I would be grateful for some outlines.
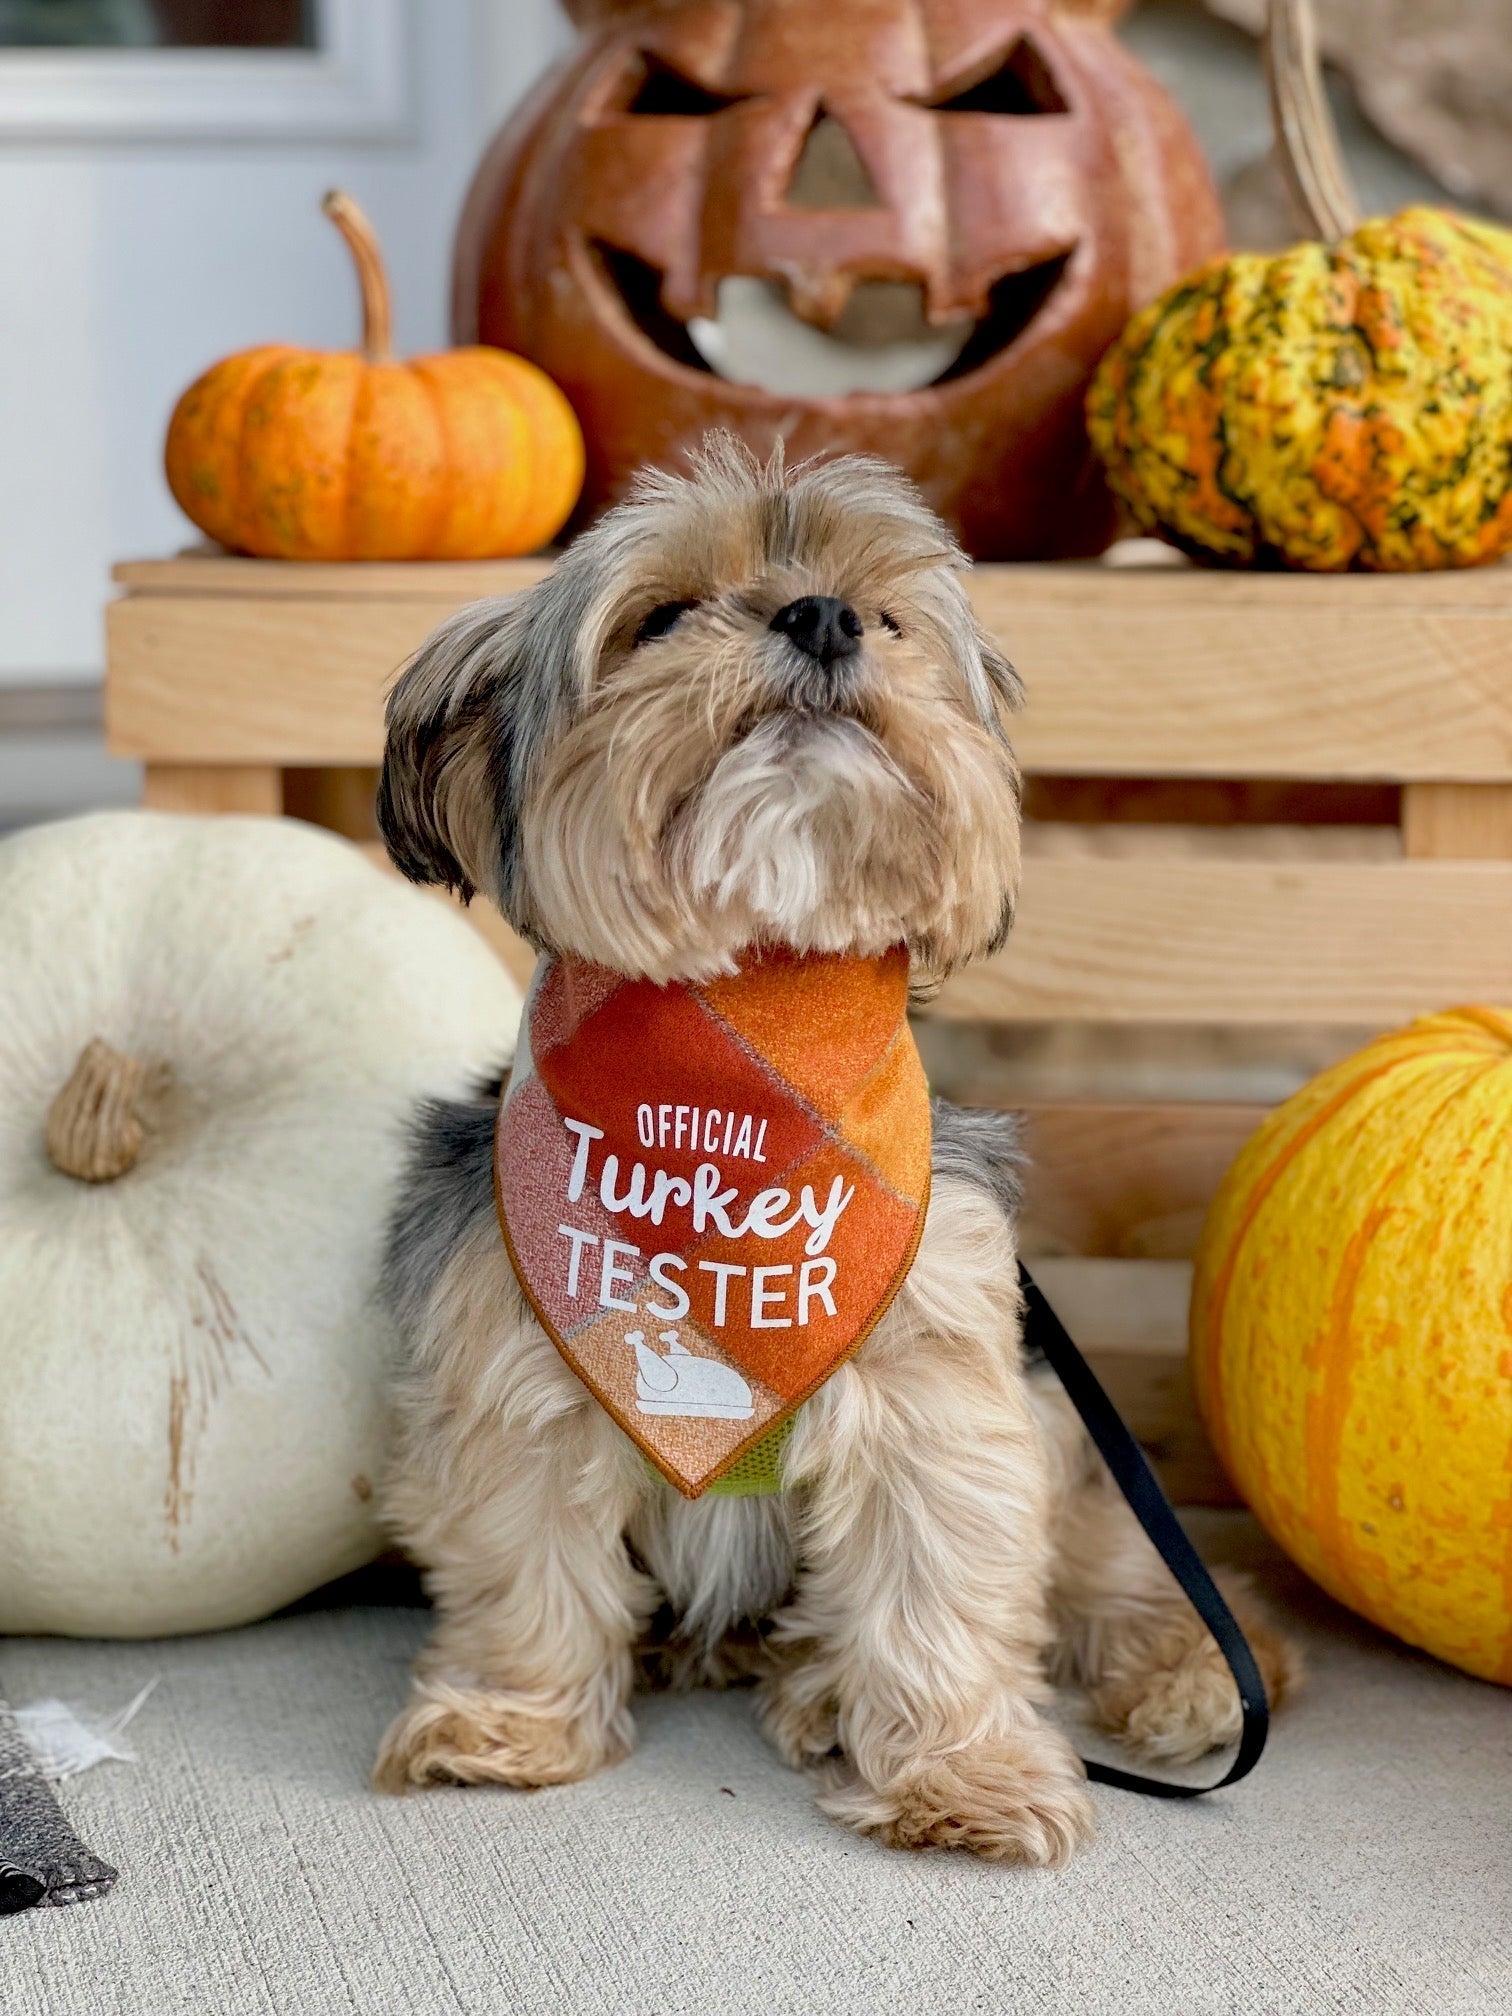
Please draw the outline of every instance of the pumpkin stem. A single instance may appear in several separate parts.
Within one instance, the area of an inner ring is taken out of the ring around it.
[[[136,1166],[144,1143],[144,1126],[138,1109],[147,1072],[141,1060],[120,1053],[98,1037],[87,1043],[68,1079],[53,1100],[46,1119],[45,1142],[49,1158],[61,1172],[82,1182],[96,1183],[113,1180]]]
[[[376,231],[360,206],[343,190],[331,190],[322,199],[321,209],[335,223],[351,251],[357,271],[363,314],[362,349],[369,364],[393,362],[391,294]]]
[[[1289,187],[1314,234],[1329,243],[1347,236],[1359,226],[1361,215],[1344,162],[1323,79],[1311,0],[1269,0],[1264,40],[1265,64],[1277,153]]]

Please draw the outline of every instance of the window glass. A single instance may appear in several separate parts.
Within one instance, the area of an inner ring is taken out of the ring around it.
[[[0,48],[294,48],[317,48],[314,0],[0,0]]]

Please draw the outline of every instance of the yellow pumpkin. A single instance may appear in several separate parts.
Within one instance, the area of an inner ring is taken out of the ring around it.
[[[495,349],[475,345],[399,363],[392,357],[390,296],[376,235],[358,206],[342,192],[331,192],[322,205],[353,251],[362,294],[365,333],[361,352],[318,352],[277,343],[243,351],[216,364],[181,396],[169,426],[165,456],[168,482],[180,507],[200,529],[231,551],[295,560],[457,560],[501,557],[534,551],[555,536],[578,498],[585,466],[582,433],[565,395],[534,364]]]
[[[1419,570],[1490,562],[1512,550],[1512,234],[1444,211],[1420,206],[1357,227],[1321,89],[1307,0],[1271,0],[1266,42],[1280,148],[1294,191],[1320,238],[1277,256],[1243,253],[1207,265],[1133,319],[1102,362],[1088,397],[1089,430],[1110,482],[1142,527],[1208,562],[1321,570]]]
[[[1468,1008],[1424,1018],[1331,1067],[1279,1108],[1246,1146],[1215,1197],[1198,1250],[1191,1314],[1192,1369],[1199,1407],[1213,1441],[1246,1502],[1295,1561],[1338,1600],[1400,1637],[1478,1676],[1512,1685],[1512,1011]]]

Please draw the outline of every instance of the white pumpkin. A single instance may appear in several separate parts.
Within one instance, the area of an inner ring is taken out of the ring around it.
[[[29,830],[0,843],[0,1631],[142,1636],[224,1627],[256,1618],[370,1559],[383,1545],[372,1496],[385,1444],[384,1383],[395,1341],[375,1294],[384,1235],[417,1099],[454,1093],[509,1059],[520,999],[503,967],[463,919],[371,866],[350,844],[295,821],[115,813]]]

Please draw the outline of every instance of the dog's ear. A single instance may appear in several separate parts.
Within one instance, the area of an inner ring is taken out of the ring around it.
[[[583,673],[581,653],[593,647],[583,619],[594,587],[591,568],[568,559],[540,584],[518,595],[479,602],[461,610],[435,632],[404,671],[388,699],[385,756],[377,806],[380,829],[394,863],[411,881],[443,884],[467,900],[480,889],[493,898],[516,929],[530,935],[519,838],[520,818],[539,753],[575,708]]]
[[[409,663],[389,696],[386,715],[386,742],[378,799],[379,828],[395,866],[414,883],[445,885],[468,901],[478,886],[492,887],[495,877],[490,871],[497,815],[490,780],[491,721],[502,680],[507,676],[508,652],[500,648],[511,627],[512,602],[497,600],[470,605],[444,623]]]
[[[984,724],[1006,738],[1006,716],[1022,707],[1025,695],[1019,675],[993,636],[981,625],[966,590],[960,570],[940,569],[930,585],[933,609],[943,628],[948,648],[968,691],[974,710]]]
[[[1022,681],[1015,668],[994,638],[973,617],[973,629],[982,672],[990,691],[1001,708],[1010,712],[1017,712],[1024,704],[1025,692]]]

